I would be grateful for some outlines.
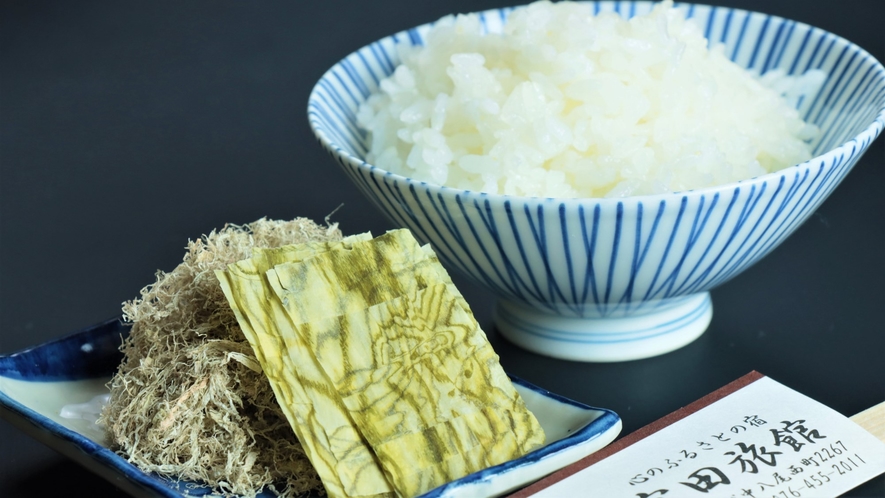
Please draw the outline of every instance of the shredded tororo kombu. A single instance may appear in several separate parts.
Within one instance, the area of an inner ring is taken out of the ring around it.
[[[226,269],[229,264],[251,257],[253,248],[342,239],[336,225],[321,226],[303,218],[290,221],[261,220],[242,226],[229,225],[195,241],[189,241],[183,262],[171,272],[158,272],[156,282],[142,289],[141,296],[123,304],[124,319],[133,325],[122,348],[125,358],[110,383],[111,399],[101,418],[119,452],[141,469],[175,479],[205,483],[213,488],[215,494],[253,496],[265,488],[282,496],[295,496],[324,489],[280,408],[256,358],[220,288],[215,271]]]

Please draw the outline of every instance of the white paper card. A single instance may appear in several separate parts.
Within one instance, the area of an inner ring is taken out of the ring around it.
[[[885,444],[853,422],[831,409],[766,377],[762,378],[616,453],[532,495],[541,498],[581,497],[585,496],[659,498],[694,497],[749,498],[836,497],[885,471]]]

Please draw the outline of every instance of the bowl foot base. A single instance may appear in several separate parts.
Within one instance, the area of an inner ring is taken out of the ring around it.
[[[495,323],[500,333],[512,342],[528,350],[544,355],[562,359],[592,362],[607,362],[624,361],[652,357],[672,351],[686,345],[696,339],[707,329],[712,317],[712,303],[708,292],[661,301],[652,309],[616,317],[580,318],[549,314],[524,305],[504,300],[498,300],[495,312]]]

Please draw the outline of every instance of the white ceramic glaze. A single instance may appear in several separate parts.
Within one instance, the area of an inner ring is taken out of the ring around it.
[[[556,199],[492,195],[438,186],[392,174],[365,162],[365,134],[356,125],[356,108],[396,66],[398,43],[420,44],[431,26],[425,25],[382,39],[352,54],[331,68],[315,86],[308,103],[308,118],[316,136],[349,177],[396,225],[411,229],[419,239],[432,245],[443,262],[499,296],[498,329],[517,344],[542,354],[584,361],[614,361],[654,356],[682,346],[700,335],[711,319],[709,304],[692,319],[683,315],[683,329],[665,335],[644,333],[665,328],[678,317],[661,311],[689,295],[699,302],[706,292],[732,278],[771,251],[811,215],[841,181],[885,126],[885,68],[865,51],[841,38],[813,27],[777,17],[727,8],[682,4],[708,37],[725,45],[725,51],[737,64],[760,73],[779,68],[796,75],[811,69],[822,69],[828,76],[819,93],[797,101],[800,116],[820,127],[822,133],[811,145],[817,157],[801,164],[745,181],[686,192],[615,199]],[[650,11],[652,2],[589,2],[596,11],[616,11],[626,18]],[[509,9],[483,12],[480,19],[489,32],[500,31]],[[599,333],[622,332],[632,340],[600,341]],[[537,330],[554,332],[529,334],[512,324],[518,319]]]
[[[712,317],[712,303],[708,292],[704,292],[661,301],[646,309],[616,317],[579,318],[549,313],[502,299],[498,300],[495,311],[495,321],[499,331],[510,340],[521,347],[552,357],[569,360],[600,362],[628,361],[662,354],[679,348],[693,341],[706,330]]]

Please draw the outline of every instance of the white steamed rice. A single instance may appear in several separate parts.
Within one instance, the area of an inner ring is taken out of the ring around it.
[[[819,87],[825,76],[816,70],[796,79],[775,70],[758,79],[726,58],[722,46],[709,47],[700,29],[668,1],[656,6],[651,14],[626,20],[611,12],[594,17],[590,5],[566,2],[553,4],[544,0],[513,11],[501,34],[483,34],[478,15],[450,16],[439,21],[426,37],[424,47],[398,46],[402,63],[358,111],[359,125],[370,131],[369,163],[395,173],[436,184],[497,194],[551,197],[619,197],[689,190],[750,178],[810,159],[809,142],[819,130],[803,122],[788,100]]]

